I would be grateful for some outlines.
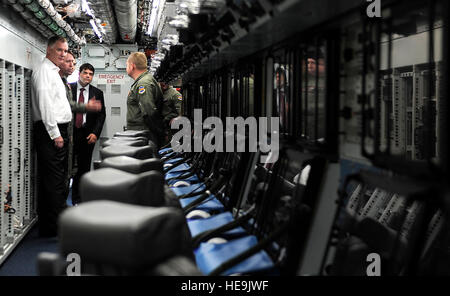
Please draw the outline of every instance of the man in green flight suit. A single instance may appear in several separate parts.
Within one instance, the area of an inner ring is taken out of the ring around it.
[[[127,100],[127,130],[150,130],[150,140],[154,142],[158,147],[164,146],[166,135],[166,125],[164,121],[164,114],[170,112],[168,107],[163,103],[163,95],[160,86],[151,74],[147,70],[147,56],[142,52],[134,52],[129,57],[127,61],[127,74],[135,80],[130,89]]]
[[[171,111],[178,115],[177,116],[181,115],[182,97],[182,95],[174,88],[165,82],[160,82],[160,85],[163,93],[164,101],[171,107]]]
[[[164,119],[164,123],[168,126],[168,134],[166,139],[166,143],[168,143],[173,135],[173,132],[171,128],[171,124],[173,119],[177,117],[182,115],[182,95],[174,88],[165,82],[159,82],[163,93],[164,104],[169,107],[165,109],[165,114],[163,114]]]

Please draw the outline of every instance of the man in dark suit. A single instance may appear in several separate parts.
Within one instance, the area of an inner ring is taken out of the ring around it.
[[[72,192],[72,201],[73,205],[78,204],[81,200],[79,193],[79,184],[81,176],[90,170],[93,150],[96,142],[100,136],[106,116],[103,92],[99,89],[91,85],[92,80],[95,72],[94,68],[90,63],[85,63],[80,68],[79,78],[78,82],[71,84],[71,87],[74,100],[76,99],[77,103],[86,103],[91,100],[96,100],[100,101],[102,107],[100,112],[96,113],[74,113],[74,130],[73,134],[74,142],[73,157],[77,164],[77,170],[73,179]]]

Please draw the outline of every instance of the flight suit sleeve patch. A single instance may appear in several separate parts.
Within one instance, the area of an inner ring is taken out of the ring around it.
[[[144,94],[145,92],[145,87],[143,86],[139,86],[138,91],[139,94]]]
[[[176,98],[178,98],[178,100],[182,101],[182,95],[180,95]]]

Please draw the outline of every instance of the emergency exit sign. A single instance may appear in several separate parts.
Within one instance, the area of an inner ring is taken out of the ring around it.
[[[98,77],[100,79],[105,80],[107,84],[112,84],[117,83],[121,81],[125,78],[125,75],[123,74],[99,74]]]

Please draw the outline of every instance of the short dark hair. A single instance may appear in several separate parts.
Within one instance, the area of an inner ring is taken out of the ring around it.
[[[81,72],[86,69],[92,71],[94,74],[95,72],[95,70],[93,66],[89,63],[85,63],[81,65],[79,71],[80,72]]]
[[[60,42],[67,42],[67,41],[64,37],[58,36],[54,36],[50,38],[49,39],[47,45],[49,47],[53,46],[55,43]]]

